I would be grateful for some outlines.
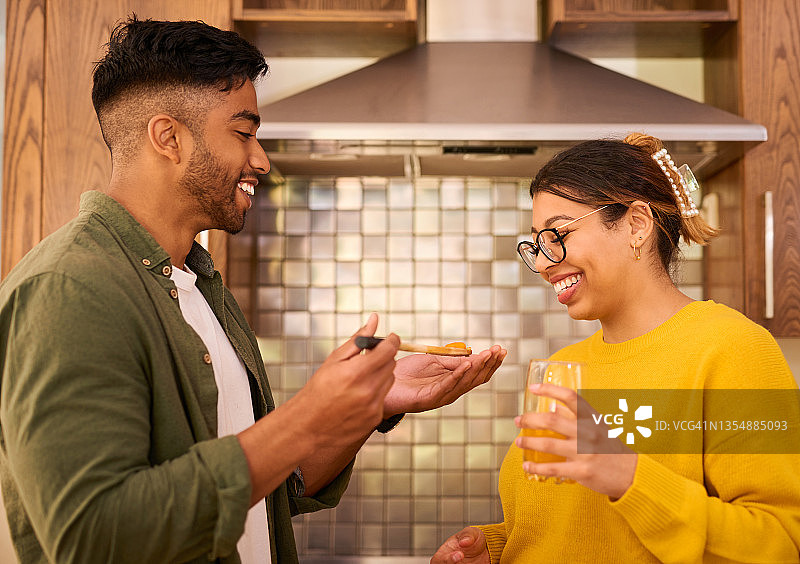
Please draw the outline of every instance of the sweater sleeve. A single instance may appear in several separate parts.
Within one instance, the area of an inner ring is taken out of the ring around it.
[[[745,454],[729,449],[725,452],[707,446],[702,458],[703,483],[689,479],[668,468],[653,457],[640,454],[633,484],[625,494],[610,505],[624,518],[647,549],[664,562],[797,562],[800,543],[800,489],[797,479],[800,474],[800,451],[791,448],[779,454]],[[715,394],[714,389],[796,389],[796,385],[776,343],[763,328],[748,324],[739,328],[738,334],[715,340],[724,343],[698,363],[705,377],[706,394]],[[726,414],[743,413],[742,405],[724,408]]]
[[[504,522],[497,524],[485,525],[477,526],[484,534],[489,552],[490,556],[490,560],[492,564],[499,564],[506,542],[506,530]]]
[[[797,540],[800,536],[800,495],[796,480],[800,467],[796,456],[780,455],[715,455],[717,460],[710,462],[709,473],[716,475],[738,476],[727,489],[726,499],[710,496],[703,485],[679,475],[646,455],[640,455],[633,484],[625,494],[610,504],[628,523],[642,543],[663,562],[685,563],[716,562],[798,562]]]

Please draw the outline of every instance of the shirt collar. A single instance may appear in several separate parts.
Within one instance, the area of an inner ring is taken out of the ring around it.
[[[80,211],[98,215],[112,229],[116,232],[125,244],[149,270],[170,259],[166,251],[162,248],[151,234],[130,214],[126,208],[109,195],[98,191],[88,191],[81,194],[80,201]],[[194,242],[185,262],[196,273],[209,278],[214,276],[214,265],[209,252],[196,242]]]
[[[196,273],[205,277],[210,278],[214,276],[214,265],[210,253],[201,245],[195,241],[189,253],[186,258],[185,263]]]

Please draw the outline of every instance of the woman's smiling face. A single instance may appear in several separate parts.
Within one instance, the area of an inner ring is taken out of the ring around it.
[[[570,221],[581,217],[596,209],[546,192],[539,192],[533,199],[532,231],[534,238],[539,231],[550,228],[557,228],[567,250],[564,260],[555,264],[540,252],[535,261],[541,277],[553,287],[560,303],[566,305],[570,316],[575,319],[590,320],[603,319],[618,312],[623,302],[628,281],[625,274],[633,259],[629,241],[620,227],[624,222],[624,217],[617,225],[609,227],[602,222],[602,212],[589,215],[562,230],[558,228]]]

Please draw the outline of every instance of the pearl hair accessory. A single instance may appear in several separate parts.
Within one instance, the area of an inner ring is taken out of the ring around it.
[[[668,179],[675,195],[678,206],[682,217],[687,218],[693,217],[700,214],[689,192],[697,190],[698,184],[690,168],[686,164],[682,165],[679,170],[675,165],[674,162],[666,149],[662,149],[651,155],[660,167]],[[672,170],[678,177],[680,184],[679,189],[669,171]]]

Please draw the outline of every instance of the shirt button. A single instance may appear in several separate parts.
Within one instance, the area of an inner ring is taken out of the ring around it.
[[[203,357],[203,360],[206,365],[211,364],[212,361],[209,353],[205,353]]]
[[[169,266],[165,266],[162,268],[162,272],[164,276],[169,276],[171,273],[171,267]]]
[[[178,292],[177,290],[173,288],[174,289],[170,289],[170,294],[173,299],[177,299],[178,297]]]
[[[151,263],[152,262],[148,259],[144,258],[143,260],[142,258],[142,264],[146,266],[149,266]]]

